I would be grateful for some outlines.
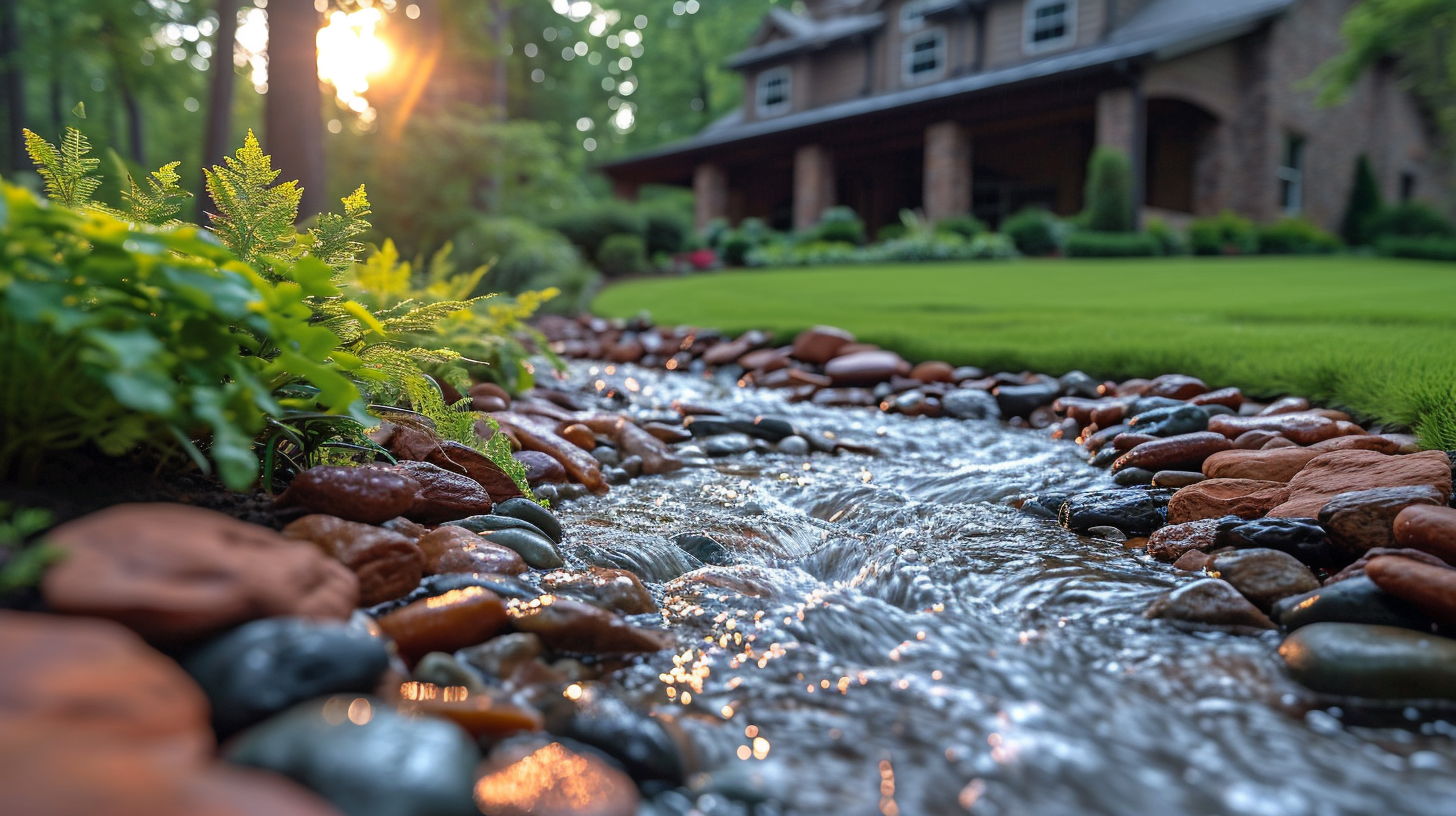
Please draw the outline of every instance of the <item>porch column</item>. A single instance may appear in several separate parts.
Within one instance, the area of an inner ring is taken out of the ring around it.
[[[948,121],[930,125],[925,132],[923,209],[926,219],[933,223],[947,218],[969,214],[971,208],[972,144],[970,136],[959,123]]]
[[[1098,147],[1110,147],[1122,151],[1130,161],[1133,178],[1133,223],[1135,228],[1141,228],[1143,208],[1146,204],[1146,173],[1147,121],[1146,102],[1140,74],[1129,72],[1129,85],[1104,91],[1098,95],[1096,106],[1096,143]]]
[[[816,144],[800,146],[795,152],[793,190],[793,227],[797,230],[807,229],[817,225],[824,211],[835,204],[835,184],[832,158],[823,146]]]
[[[697,230],[702,230],[714,219],[728,217],[728,187],[727,174],[721,166],[709,163],[697,165],[694,171],[693,188],[695,199],[695,222]]]

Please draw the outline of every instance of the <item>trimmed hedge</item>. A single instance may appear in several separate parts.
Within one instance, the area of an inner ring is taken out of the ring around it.
[[[648,265],[644,242],[639,236],[631,234],[609,235],[603,242],[596,256],[597,268],[608,278],[632,275],[646,271]]]
[[[1071,235],[1066,246],[1066,254],[1071,257],[1150,257],[1164,254],[1161,243],[1151,234],[1139,233],[1080,231]]]
[[[967,239],[972,239],[987,232],[987,226],[978,219],[969,215],[945,218],[935,223],[933,231],[943,234],[955,234]]]
[[[1286,218],[1272,224],[1259,226],[1257,230],[1258,251],[1262,254],[1278,255],[1283,254],[1329,254],[1340,250],[1344,246],[1339,238],[1306,220],[1298,218]]]
[[[1213,217],[1195,220],[1190,223],[1188,233],[1189,243],[1195,255],[1253,254],[1258,248],[1258,237],[1252,222],[1228,210]]]
[[[1027,256],[1041,256],[1050,255],[1058,249],[1056,216],[1044,209],[1034,207],[1023,210],[1007,219],[1002,226],[1002,233],[1011,239],[1018,251]]]
[[[1445,238],[1456,238],[1456,227],[1431,206],[1418,202],[1405,202],[1385,209],[1371,219],[1368,225],[1368,236],[1378,243],[1380,239],[1394,236],[1416,238],[1440,237]]]
[[[1395,257],[1447,261],[1456,261],[1456,239],[1435,237],[1414,237],[1390,236],[1379,240],[1377,247],[1381,254]]]

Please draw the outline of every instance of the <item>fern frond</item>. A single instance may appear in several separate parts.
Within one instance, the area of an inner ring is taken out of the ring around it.
[[[364,185],[360,185],[354,192],[342,199],[344,210],[342,214],[327,213],[319,215],[317,225],[308,231],[312,239],[309,254],[319,259],[339,273],[343,273],[355,265],[365,246],[356,239],[369,231],[373,227],[366,219],[371,211]]]
[[[397,248],[391,239],[387,239],[364,263],[354,266],[350,283],[377,307],[396,308],[408,299],[412,272],[411,263],[401,261]]]
[[[99,159],[86,157],[92,148],[84,135],[75,127],[66,127],[59,148],[28,129],[23,130],[26,150],[44,181],[48,198],[63,206],[78,209],[90,205],[92,196],[102,183],[100,177],[91,175],[99,165]]]
[[[127,205],[126,217],[135,222],[162,225],[172,222],[181,208],[180,199],[190,198],[191,194],[177,186],[182,177],[175,171],[181,162],[171,162],[151,173],[146,179],[147,185],[144,189],[128,174],[129,189],[123,192],[122,196]]]
[[[243,145],[233,157],[225,157],[223,165],[204,170],[206,187],[219,212],[209,214],[213,231],[240,259],[262,273],[269,272],[264,257],[294,260],[298,257],[297,234],[294,228],[302,192],[295,181],[273,184],[280,172],[272,168],[270,157],[263,152],[251,129]]]
[[[452,313],[470,310],[479,299],[467,301],[443,301],[419,306],[402,315],[386,318],[382,323],[390,332],[406,333],[422,333],[432,331]]]

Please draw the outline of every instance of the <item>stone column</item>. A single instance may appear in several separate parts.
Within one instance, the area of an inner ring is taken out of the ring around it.
[[[1147,138],[1146,103],[1139,76],[1134,75],[1129,86],[1110,89],[1098,94],[1096,105],[1096,143],[1098,147],[1110,147],[1123,152],[1129,159],[1133,173],[1134,226],[1141,226],[1142,209],[1146,202],[1146,155]]]
[[[824,211],[835,204],[835,187],[833,161],[827,150],[822,145],[812,144],[799,147],[795,152],[793,190],[793,227],[797,230],[807,229],[816,225]]]
[[[968,215],[971,209],[972,157],[972,144],[970,136],[959,123],[948,121],[930,125],[925,132],[923,211],[926,218],[933,223],[950,217]]]
[[[728,184],[726,171],[719,165],[708,163],[697,165],[694,171],[693,188],[695,199],[695,222],[697,229],[702,230],[713,220],[728,217]]]

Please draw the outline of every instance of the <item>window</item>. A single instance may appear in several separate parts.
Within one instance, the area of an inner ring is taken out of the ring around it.
[[[786,112],[791,106],[791,73],[789,67],[785,66],[768,70],[758,74],[757,83],[756,109],[759,116],[773,116]]]
[[[900,7],[899,18],[899,29],[901,33],[909,33],[920,30],[925,26],[925,14],[945,4],[944,0],[911,0]]]
[[[1407,171],[1402,173],[1400,179],[1400,201],[1403,203],[1413,200],[1415,196],[1417,183],[1417,176],[1412,172]]]
[[[903,79],[906,84],[914,84],[934,79],[943,75],[946,62],[946,39],[944,29],[937,28],[922,32],[906,38],[902,48],[902,71]]]
[[[1293,216],[1301,213],[1303,202],[1304,167],[1305,140],[1302,136],[1290,134],[1285,137],[1284,149],[1281,164],[1277,172],[1280,186],[1280,203],[1286,214]]]
[[[1025,50],[1029,53],[1050,50],[1071,44],[1075,36],[1076,0],[1027,0],[1026,12]]]

